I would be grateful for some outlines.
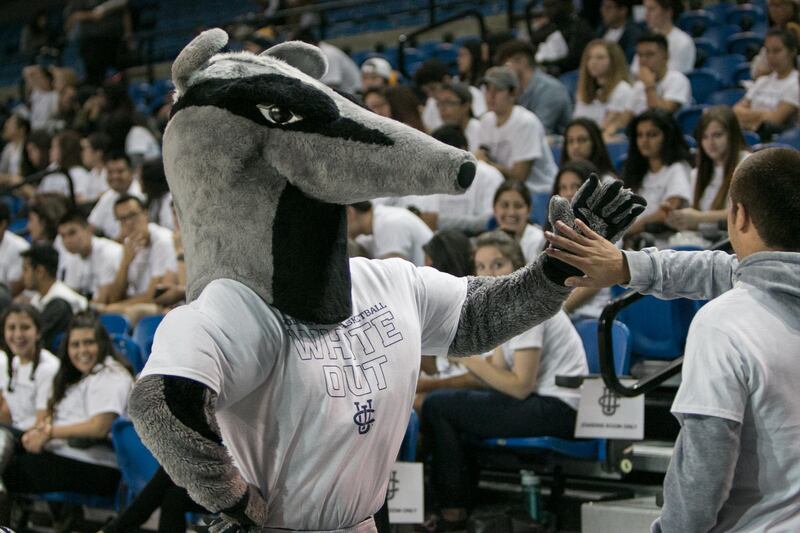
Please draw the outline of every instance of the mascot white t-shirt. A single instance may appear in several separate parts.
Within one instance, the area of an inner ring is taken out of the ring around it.
[[[342,524],[356,524],[372,515],[382,506],[390,470],[409,419],[422,353],[445,356],[456,330],[467,287],[466,279],[449,276],[430,268],[418,268],[403,259],[370,260],[351,259],[353,315],[333,327],[300,323],[270,306],[244,284],[227,278],[212,281],[195,301],[168,314],[155,336],[153,351],[141,376],[157,374],[186,377],[204,384],[219,394],[216,413],[223,439],[244,478],[259,488],[268,503],[270,524],[293,529],[333,529]]]

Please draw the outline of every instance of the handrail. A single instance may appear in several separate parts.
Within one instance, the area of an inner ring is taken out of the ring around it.
[[[485,42],[488,31],[483,15],[477,10],[471,9],[456,14],[439,21],[431,23],[408,34],[401,34],[398,39],[398,69],[403,76],[409,78],[405,65],[405,48],[409,42],[413,41],[417,36],[438,28],[463,18],[474,17],[478,22],[481,40]]]

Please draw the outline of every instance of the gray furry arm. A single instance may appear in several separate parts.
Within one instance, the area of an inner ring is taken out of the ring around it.
[[[571,289],[553,282],[544,274],[545,255],[541,254],[537,260],[511,275],[500,277],[473,277],[468,279],[467,295],[462,307],[455,337],[449,346],[449,355],[468,356],[486,352],[498,346],[507,340],[527,330],[551,317],[560,310]]]
[[[189,379],[169,376],[151,375],[139,380],[132,391],[129,403],[129,413],[138,434],[176,484],[185,488],[194,501],[214,512],[222,512],[239,524],[264,523],[266,519],[265,504],[257,489],[246,482],[237,469],[222,442],[215,415],[217,395],[203,384]]]

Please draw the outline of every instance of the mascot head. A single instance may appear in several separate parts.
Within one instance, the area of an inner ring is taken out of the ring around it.
[[[217,28],[201,33],[180,54],[171,68],[177,96],[164,137],[165,169],[180,221],[186,257],[189,299],[194,299],[213,279],[230,278],[245,284],[271,305],[297,319],[322,324],[338,323],[352,314],[346,239],[346,204],[386,196],[462,193],[473,181],[476,163],[470,154],[445,145],[401,123],[374,114],[318,81],[327,71],[327,61],[318,48],[299,42],[282,43],[258,55],[247,53],[218,53],[227,43],[227,33]]]

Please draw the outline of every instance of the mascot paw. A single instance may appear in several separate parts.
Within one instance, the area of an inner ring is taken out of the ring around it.
[[[567,200],[559,196],[552,196],[549,207],[549,221],[557,234],[556,221],[560,221],[580,233],[575,224],[575,219],[580,219],[596,232],[612,242],[616,242],[644,210],[646,205],[644,198],[633,193],[630,189],[624,188],[621,181],[612,179],[601,180],[594,173],[578,191],[570,204]],[[582,276],[583,272],[552,257],[546,255],[543,266],[545,275],[554,282],[562,286],[565,279],[572,276]]]
[[[266,525],[267,517],[267,504],[257,488],[252,485],[248,485],[248,490],[235,505],[220,512],[220,517],[210,524],[208,533],[243,533],[249,531],[256,531],[262,526]]]

